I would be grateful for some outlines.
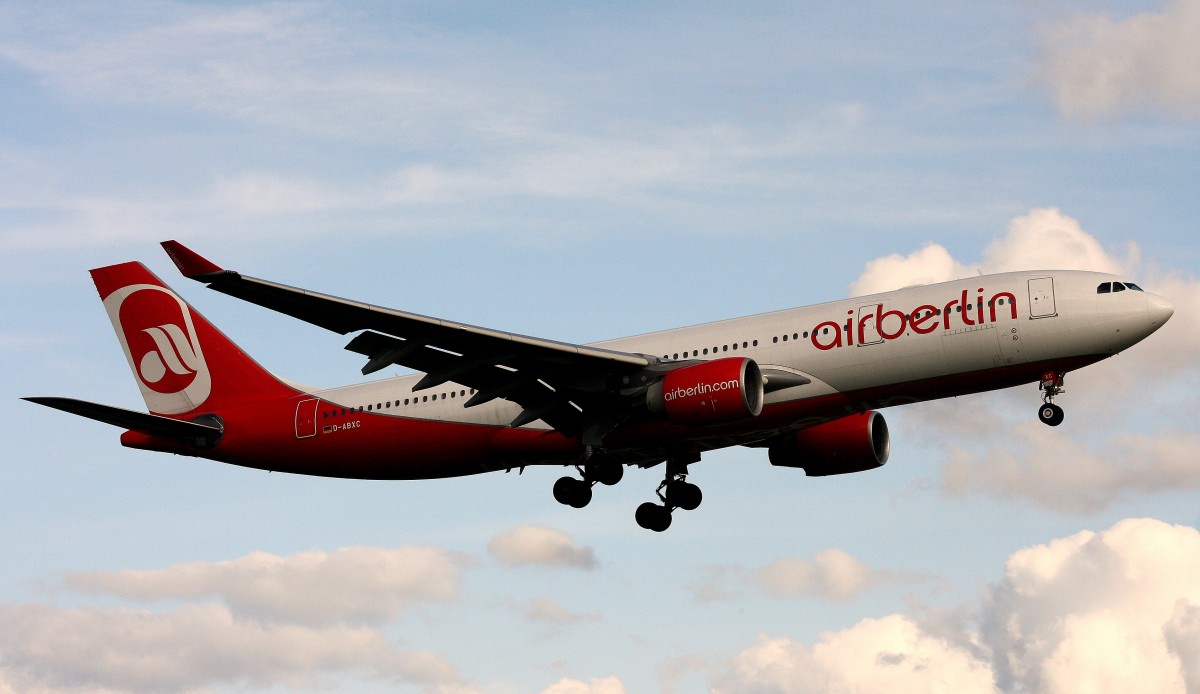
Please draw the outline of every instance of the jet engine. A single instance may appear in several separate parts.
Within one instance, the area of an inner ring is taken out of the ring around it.
[[[890,437],[884,417],[875,411],[866,411],[827,422],[782,436],[771,442],[769,449],[769,458],[772,465],[803,468],[807,476],[822,476],[860,472],[880,467],[886,463],[890,453]]]
[[[694,425],[720,424],[757,416],[762,411],[764,391],[762,374],[757,364],[749,358],[730,357],[682,367],[668,372],[663,380],[648,388],[646,402],[648,410],[676,423]]]

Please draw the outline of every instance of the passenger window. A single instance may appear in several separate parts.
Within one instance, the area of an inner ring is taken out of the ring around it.
[[[752,342],[753,346],[757,347],[758,345],[758,341],[757,339]]]
[[[785,334],[782,338],[784,342],[787,342],[789,338],[789,336]]]
[[[1099,285],[1097,289],[1097,294],[1110,293],[1112,284],[1109,282],[1104,282]]]

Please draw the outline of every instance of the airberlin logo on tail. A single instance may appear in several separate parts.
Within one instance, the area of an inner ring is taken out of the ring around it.
[[[173,375],[189,377],[195,374],[203,364],[184,332],[178,325],[168,324],[142,329],[154,342],[156,349],[146,352],[138,363],[140,378],[148,384],[155,384],[163,380],[169,370]]]
[[[182,414],[198,408],[211,394],[211,377],[187,306],[175,294],[160,286],[140,284],[120,288],[105,299],[104,303],[149,409],[159,414]]]

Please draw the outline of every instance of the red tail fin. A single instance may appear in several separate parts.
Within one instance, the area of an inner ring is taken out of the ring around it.
[[[160,415],[179,415],[213,411],[236,402],[290,396],[296,393],[265,370],[184,301],[141,263],[131,262],[92,270],[91,274],[149,410]]]

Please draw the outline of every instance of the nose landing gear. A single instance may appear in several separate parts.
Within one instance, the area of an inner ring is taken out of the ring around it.
[[[1050,426],[1057,426],[1062,423],[1065,417],[1063,409],[1053,403],[1053,398],[1066,391],[1063,387],[1064,373],[1050,371],[1043,374],[1039,387],[1042,392],[1043,404],[1039,409],[1038,416],[1041,421]]]

